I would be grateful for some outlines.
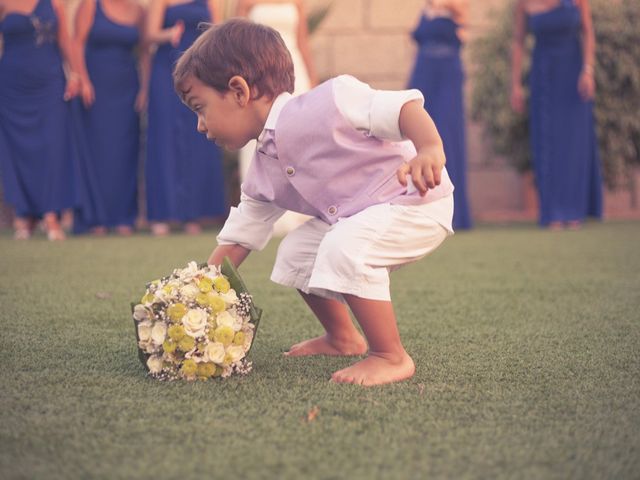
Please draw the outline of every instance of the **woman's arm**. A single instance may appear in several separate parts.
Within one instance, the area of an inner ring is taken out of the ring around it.
[[[526,33],[525,24],[525,0],[518,0],[515,9],[514,30],[513,32],[512,43],[511,82],[511,105],[514,110],[519,113],[524,113],[524,95],[521,81],[524,45],[524,41]]]
[[[184,23],[180,20],[172,27],[164,29],[162,27],[166,6],[166,0],[152,0],[147,15],[146,36],[145,40],[149,46],[166,43],[170,43],[174,47],[178,45],[184,31]]]
[[[72,41],[69,34],[66,13],[65,9],[60,0],[52,0],[52,5],[58,20],[58,26],[57,41],[64,61],[68,69],[66,86],[63,99],[68,100],[74,97],[79,93],[80,85],[80,80],[78,72],[79,67],[73,54],[73,48]]]
[[[139,6],[139,14],[137,24],[139,31],[139,52],[138,65],[139,87],[139,91],[136,98],[135,105],[135,110],[140,113],[146,108],[148,97],[150,72],[151,66],[151,54],[150,47],[147,43],[145,34],[147,22],[146,11],[143,6]]]
[[[223,13],[221,5],[220,0],[209,0],[208,5],[210,16],[212,20],[212,24],[220,24],[223,20]]]
[[[581,39],[583,59],[583,64],[578,83],[578,89],[581,96],[584,100],[589,100],[593,98],[595,93],[594,68],[595,62],[595,36],[594,32],[590,6],[588,0],[579,0],[578,5],[581,14],[582,34]]]
[[[252,5],[254,3],[248,0],[238,0],[236,10],[236,16],[245,18],[248,17],[249,12]]]
[[[460,40],[464,42],[468,39],[469,3],[468,0],[450,0],[449,8],[452,13],[452,17],[459,26],[457,33]]]
[[[81,89],[80,93],[85,107],[92,105],[95,99],[95,94],[93,86],[86,67],[85,54],[86,41],[94,19],[95,13],[95,2],[92,0],[83,0],[76,11],[74,26],[73,49],[72,54],[74,55],[78,73],[81,81]]]
[[[309,37],[306,12],[301,0],[297,0],[296,5],[298,9],[299,18],[297,36],[297,41],[299,49],[309,76],[311,87],[314,87],[318,82],[317,74],[315,69],[315,65],[311,55],[309,43]]]

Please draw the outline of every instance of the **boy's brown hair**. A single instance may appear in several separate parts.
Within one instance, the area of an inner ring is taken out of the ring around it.
[[[227,91],[229,79],[236,75],[243,77],[251,89],[253,100],[265,95],[272,98],[284,92],[292,93],[294,88],[294,73],[292,59],[279,33],[270,27],[237,18],[229,20],[219,25],[209,26],[183,54],[179,59],[174,69],[173,80],[177,92],[183,97],[185,93],[180,86],[188,76],[194,76],[203,83],[221,92]]]

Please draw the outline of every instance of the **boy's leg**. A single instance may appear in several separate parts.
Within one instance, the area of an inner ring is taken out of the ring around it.
[[[352,322],[346,305],[336,300],[309,294],[299,291],[302,297],[324,327],[326,334],[294,345],[284,355],[291,356],[324,355],[361,355],[367,351],[367,343]]]
[[[318,219],[311,219],[287,235],[280,244],[272,276],[272,280],[283,285],[295,288],[299,291],[305,301],[325,329],[326,334],[319,337],[301,342],[292,346],[284,355],[297,356],[316,355],[320,354],[329,355],[359,355],[367,352],[367,343],[353,324],[346,305],[334,298],[327,298],[310,293],[306,293],[309,279],[312,272],[318,247],[327,232],[332,227]]]
[[[357,319],[369,344],[370,356],[348,368],[335,372],[331,379],[336,382],[374,385],[398,381],[411,377],[415,370],[414,364],[402,345],[389,292],[389,270],[419,259],[435,250],[448,235],[448,231],[429,215],[440,208],[450,216],[453,210],[452,200],[448,198],[429,205],[410,207],[385,204],[373,206],[353,216],[338,222],[324,237],[318,248],[313,273],[309,281],[310,290],[332,290],[341,294]]]
[[[343,295],[359,323],[369,343],[369,353],[368,357],[345,369],[335,372],[332,376],[332,381],[340,383],[351,383],[363,385],[375,385],[399,381],[409,378],[414,374],[415,368],[414,362],[405,350],[401,342],[392,303],[388,301],[366,299],[351,295]]]

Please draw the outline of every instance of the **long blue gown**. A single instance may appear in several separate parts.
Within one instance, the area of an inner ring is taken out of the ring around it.
[[[139,117],[134,107],[139,85],[135,49],[139,40],[138,27],[115,23],[107,17],[99,0],[96,4],[94,20],[88,36],[85,51],[86,66],[95,91],[95,103],[86,110],[78,98],[74,103],[74,126],[81,147],[78,162],[78,182],[79,206],[75,211],[74,228],[77,233],[94,226],[133,226],[137,215],[137,178],[139,154]]]
[[[173,87],[172,69],[180,54],[190,46],[199,35],[198,23],[211,21],[206,0],[195,0],[188,3],[170,6],[166,9],[163,28],[170,28],[180,19],[185,23],[185,30],[180,43],[176,49],[167,43],[160,45],[154,56],[150,81],[146,162],[145,167],[147,207],[147,216],[150,221],[163,222],[172,220],[191,221],[204,217],[217,217],[227,213],[221,152],[217,146],[207,140],[205,136],[197,132],[197,116],[180,101]]]
[[[0,164],[5,201],[14,207],[16,215],[20,217],[39,217],[48,212],[58,212],[73,206],[73,181],[72,146],[69,126],[70,116],[69,104],[63,100],[65,85],[61,54],[56,40],[58,21],[50,0],[39,0],[31,14],[8,13],[0,24],[0,30],[4,39],[4,52],[0,60]]]
[[[418,45],[418,52],[408,87],[419,89],[425,97],[425,107],[432,118],[442,138],[447,161],[446,168],[455,187],[454,194],[454,207],[453,225],[454,229],[468,229],[473,226],[467,198],[466,179],[466,148],[463,89],[464,72],[460,56],[461,43],[457,33],[458,25],[451,18],[443,17],[429,18],[423,14],[412,36]]]
[[[580,221],[589,216],[602,217],[602,193],[599,157],[592,110],[592,101],[582,100],[577,89],[579,75],[583,65],[580,37],[581,25],[580,11],[571,0],[562,0],[558,7],[542,13],[528,16],[528,29],[536,36],[530,78],[530,98],[531,140],[534,170],[540,205],[540,224],[544,226],[552,222]]]

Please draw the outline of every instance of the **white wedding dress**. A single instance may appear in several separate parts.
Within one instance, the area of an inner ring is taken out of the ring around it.
[[[293,3],[285,2],[283,3],[263,3],[253,6],[249,12],[248,17],[251,21],[272,27],[279,32],[291,55],[294,67],[295,81],[294,96],[308,91],[311,87],[308,72],[301,53],[298,47],[297,40],[298,25],[300,21],[297,6]],[[274,235],[282,236],[306,221],[310,217],[294,212],[286,212],[276,223],[274,227]],[[245,177],[255,150],[256,142],[253,140],[239,151],[239,171],[241,182]]]

